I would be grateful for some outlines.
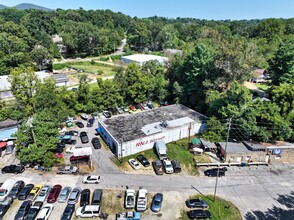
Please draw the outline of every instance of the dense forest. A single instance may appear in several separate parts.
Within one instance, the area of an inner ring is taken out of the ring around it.
[[[106,10],[58,10],[54,11],[22,10],[7,8],[0,11],[0,75],[11,75],[12,92],[16,98],[16,105],[9,105],[2,100],[0,107],[0,121],[9,118],[23,119],[34,114],[34,122],[39,146],[47,145],[43,149],[51,149],[56,143],[56,139],[44,143],[44,137],[50,139],[56,126],[67,116],[82,112],[92,113],[96,111],[109,110],[115,113],[116,107],[151,100],[156,102],[165,101],[184,104],[210,117],[207,123],[209,128],[203,135],[211,141],[219,141],[224,139],[228,119],[231,119],[231,136],[240,140],[257,140],[261,141],[294,140],[294,102],[294,19],[274,19],[229,21],[212,21],[188,18],[167,19],[162,17],[138,18]],[[111,53],[114,47],[118,47],[122,39],[127,38],[125,52],[140,53],[160,52],[169,48],[181,50],[183,52],[174,55],[165,66],[153,61],[148,62],[141,67],[133,64],[115,70],[116,74],[113,80],[97,80],[97,88],[91,89],[86,74],[81,74],[78,91],[72,91],[65,88],[56,87],[52,80],[48,80],[42,85],[32,73],[40,67],[52,69],[52,62],[43,62],[61,57],[57,45],[53,43],[51,38],[55,33],[63,38],[63,43],[67,48],[67,57],[93,57]],[[271,77],[266,92],[270,101],[263,101],[253,92],[243,86],[244,81],[248,80],[256,68],[268,69]],[[18,133],[28,141],[33,138],[28,134]],[[22,152],[29,155],[30,148]],[[34,95],[26,91],[35,91]],[[46,133],[44,127],[48,126]]]

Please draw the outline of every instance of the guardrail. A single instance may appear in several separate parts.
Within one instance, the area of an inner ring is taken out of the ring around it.
[[[241,162],[226,162],[222,163],[195,163],[196,167],[199,166],[215,166],[219,167],[228,166],[243,166],[241,167],[255,165],[257,166],[260,165],[264,165],[268,166],[270,164],[267,162],[247,162],[249,163]]]

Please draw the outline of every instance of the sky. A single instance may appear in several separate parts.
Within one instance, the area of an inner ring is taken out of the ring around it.
[[[59,8],[66,9],[77,9],[81,7],[86,10],[90,10],[109,9],[115,12],[121,12],[132,17],[136,16],[140,18],[146,17],[157,16],[170,18],[185,17],[213,20],[224,20],[228,19],[233,20],[252,19],[275,18],[290,18],[294,17],[294,0],[0,0],[0,4],[8,6],[14,6],[21,3],[31,3],[53,9]]]

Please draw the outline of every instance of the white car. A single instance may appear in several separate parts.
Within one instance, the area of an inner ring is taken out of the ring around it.
[[[134,158],[130,158],[132,159],[128,159],[130,160],[128,161],[130,165],[131,165],[133,169],[137,170],[140,169],[140,165]]]
[[[48,220],[51,213],[54,207],[53,204],[46,204],[40,211],[38,214],[36,219],[39,220]]]
[[[173,167],[171,162],[168,158],[164,158],[166,159],[163,159],[163,163],[165,171],[167,174],[172,174],[174,172]]]
[[[79,116],[83,119],[86,120],[88,120],[89,116],[85,113],[83,113]]]
[[[90,175],[85,177],[84,178],[82,182],[83,183],[87,183],[85,184],[91,183],[89,184],[93,183],[91,184],[96,184],[100,183],[100,176]]]
[[[100,206],[98,205],[85,205],[87,206],[79,207],[76,211],[76,216],[79,218],[90,218],[99,217],[100,215]]]
[[[44,185],[41,190],[37,197],[36,197],[35,201],[37,201],[44,202],[46,199],[48,195],[51,188],[51,186],[49,185]]]

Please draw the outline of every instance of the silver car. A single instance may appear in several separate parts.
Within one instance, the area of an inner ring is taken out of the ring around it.
[[[61,192],[58,198],[58,202],[60,203],[64,203],[66,202],[69,195],[72,189],[71,187],[64,187]]]
[[[68,204],[76,204],[78,201],[80,194],[82,190],[80,187],[75,187],[72,191],[70,195],[68,200]]]
[[[43,186],[39,194],[35,200],[35,202],[37,201],[44,202],[46,199],[48,195],[51,188],[51,186],[46,184],[46,185]]]

